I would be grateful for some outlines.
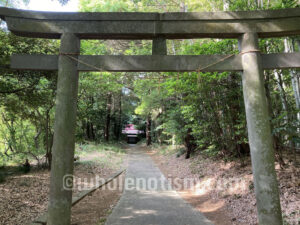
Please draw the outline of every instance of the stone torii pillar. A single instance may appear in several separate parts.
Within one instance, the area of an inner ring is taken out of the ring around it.
[[[158,38],[153,39],[152,46],[152,55],[167,55],[167,48],[166,39],[161,37],[156,37]]]
[[[245,33],[240,37],[239,42],[240,51],[242,52],[242,56],[243,76],[242,74],[244,102],[246,111],[246,115],[251,156],[254,183],[257,205],[259,224],[262,225],[282,225],[282,219],[279,194],[278,186],[275,169],[273,141],[272,142],[271,130],[268,111],[265,91],[264,82],[261,53],[258,50],[258,37],[256,33]]]
[[[76,117],[77,105],[78,81],[78,77],[77,62],[66,56],[69,54],[73,57],[80,54],[80,40],[75,34],[69,33],[62,33],[61,38],[60,55],[58,61],[58,76],[57,87],[56,106],[54,130],[54,137],[52,151],[53,157],[51,167],[50,190],[50,196],[48,208],[48,212],[47,225],[69,225],[71,216],[72,193],[73,181],[72,177],[73,173],[75,138]]]

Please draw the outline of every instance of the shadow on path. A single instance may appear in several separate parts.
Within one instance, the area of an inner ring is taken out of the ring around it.
[[[176,191],[172,190],[171,186],[159,169],[154,163],[151,158],[142,151],[140,151],[138,146],[128,149],[128,153],[129,157],[125,183],[124,192],[119,202],[107,220],[106,225],[211,225],[213,224],[199,212],[193,208],[178,195]]]

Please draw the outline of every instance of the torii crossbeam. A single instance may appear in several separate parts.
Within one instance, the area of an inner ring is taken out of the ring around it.
[[[243,88],[255,189],[257,203],[259,223],[263,225],[282,225],[282,220],[277,180],[274,165],[274,152],[264,86],[263,70],[281,68],[300,68],[300,53],[270,54],[261,54],[258,47],[258,38],[280,37],[295,35],[300,35],[300,9],[291,9],[268,11],[192,13],[65,13],[41,12],[18,10],[0,7],[0,18],[7,22],[8,28],[14,34],[27,37],[61,39],[60,56],[14,55],[11,61],[11,67],[15,69],[30,70],[58,70],[58,78],[56,102],[56,111],[54,131],[53,155],[50,190],[50,201],[48,211],[48,225],[69,225],[72,191],[64,189],[64,176],[73,173],[73,163],[75,139],[76,109],[78,82],[78,71],[142,71],[146,72],[157,71],[196,71],[201,67],[203,72],[218,71],[243,71]],[[166,39],[190,39],[193,38],[234,38],[239,40],[240,54],[232,56],[221,55],[197,56],[167,56],[166,51]],[[94,56],[80,55],[80,39],[148,39],[153,40],[153,56]]]

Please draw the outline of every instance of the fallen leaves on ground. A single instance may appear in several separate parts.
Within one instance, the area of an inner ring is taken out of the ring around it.
[[[5,182],[0,184],[0,225],[22,225],[27,224],[40,216],[47,210],[50,176],[50,172],[47,170],[35,170],[27,174],[11,176],[7,177]],[[105,168],[103,165],[94,163],[76,163],[74,171],[75,176],[83,181],[87,179],[93,178],[97,175],[102,178],[107,178],[118,170],[117,169]],[[79,190],[74,189],[75,195]]]
[[[257,225],[257,215],[256,204],[250,158],[246,159],[245,166],[241,166],[240,162],[234,161],[225,163],[223,160],[219,159],[204,158],[201,154],[188,159],[183,156],[177,158],[175,154],[171,155],[159,155],[156,151],[149,153],[159,167],[167,177],[188,178],[195,178],[199,180],[198,187],[188,190],[179,190],[179,192],[184,199],[192,204],[196,208],[203,213],[217,225],[233,224],[242,225]],[[292,225],[299,225],[300,211],[299,184],[300,172],[299,168],[294,167],[292,163],[288,163],[282,171],[277,164],[276,169],[279,181],[281,205],[285,224]],[[290,162],[292,160],[285,160]]]

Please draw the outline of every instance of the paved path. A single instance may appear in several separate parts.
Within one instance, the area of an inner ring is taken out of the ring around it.
[[[212,225],[212,223],[196,210],[194,209],[178,195],[176,191],[172,190],[167,180],[155,165],[150,157],[134,148],[129,154],[129,159],[124,192],[119,202],[107,220],[106,225]],[[144,187],[143,183],[148,183],[152,185]],[[132,184],[133,180],[136,184]],[[157,188],[155,188],[155,184],[157,184]],[[139,178],[144,178],[144,181]]]

